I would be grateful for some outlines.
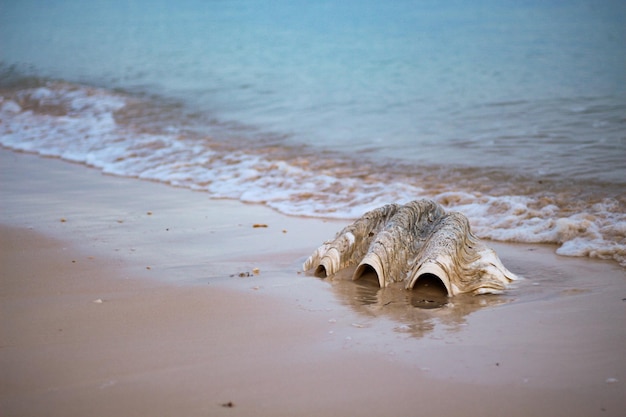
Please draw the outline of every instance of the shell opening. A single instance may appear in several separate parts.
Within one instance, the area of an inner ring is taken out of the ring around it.
[[[411,277],[406,287],[408,289],[413,289],[419,280],[426,279],[423,283],[434,283],[432,282],[440,283],[445,289],[445,293],[448,297],[454,295],[454,291],[447,273],[440,265],[434,262],[429,262],[420,266],[416,271],[411,273]]]
[[[324,265],[318,265],[314,272],[314,276],[318,277],[319,278],[326,278],[328,275],[326,269]]]
[[[444,296],[448,296],[450,295],[446,286],[444,282],[440,277],[435,274],[431,273],[424,273],[419,275],[417,279],[414,283],[412,289],[415,291],[422,293],[426,293],[434,295]]]
[[[377,270],[375,266],[364,262],[359,265],[355,271],[352,280],[365,280],[373,282],[378,284],[381,288],[385,286],[385,280],[382,272]]]
[[[360,264],[356,270],[353,276],[353,280],[357,280],[370,282],[375,283],[378,285],[380,280],[377,272],[374,267],[368,264]]]
[[[423,273],[418,276],[411,289],[410,298],[411,304],[415,307],[423,309],[435,309],[443,307],[449,302],[449,294],[448,289],[442,279],[437,275],[433,273]]]

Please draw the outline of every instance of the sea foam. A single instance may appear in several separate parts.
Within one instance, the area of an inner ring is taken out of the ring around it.
[[[573,202],[549,194],[515,195],[492,195],[472,190],[454,183],[426,187],[405,177],[391,177],[383,170],[362,173],[337,165],[321,169],[303,158],[276,159],[270,151],[218,146],[207,137],[186,134],[183,126],[170,125],[157,128],[149,124],[118,122],[126,108],[136,104],[137,98],[102,89],[61,82],[49,82],[44,86],[7,92],[0,98],[0,143],[6,147],[86,164],[110,174],[157,181],[181,187],[208,192],[211,197],[237,199],[245,202],[262,203],[285,214],[344,219],[355,219],[367,211],[391,202],[404,203],[419,198],[430,198],[452,210],[463,212],[470,220],[473,231],[480,237],[500,241],[558,243],[557,254],[613,259],[626,267],[626,215],[622,201],[609,197],[590,202],[580,201]]]

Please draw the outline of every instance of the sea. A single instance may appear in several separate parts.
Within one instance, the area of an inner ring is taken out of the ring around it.
[[[626,267],[626,3],[622,0],[271,0],[0,0],[0,146],[84,164],[109,174],[159,182],[206,192],[207,196],[263,204],[288,215],[352,220],[381,205],[428,198],[467,215],[476,236],[497,241],[555,243],[559,255],[611,259]]]

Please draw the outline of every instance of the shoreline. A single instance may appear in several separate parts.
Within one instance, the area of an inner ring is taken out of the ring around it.
[[[409,413],[508,415],[618,416],[625,407],[626,365],[623,360],[626,278],[616,262],[557,256],[552,245],[508,244],[487,241],[511,271],[526,277],[501,296],[461,297],[453,300],[454,307],[435,311],[409,308],[402,292],[365,289],[350,282],[320,280],[298,272],[302,261],[321,243],[348,222],[284,216],[265,207],[235,201],[210,199],[208,194],[135,179],[112,177],[77,164],[0,149],[2,227],[1,356],[0,408],[3,415],[45,414],[138,415],[375,415]]]

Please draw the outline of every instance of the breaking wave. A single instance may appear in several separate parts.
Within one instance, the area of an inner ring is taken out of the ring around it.
[[[0,91],[0,144],[11,149],[51,156],[92,166],[108,174],[158,181],[176,186],[207,192],[211,197],[236,199],[246,202],[261,203],[289,215],[350,219],[358,218],[364,211],[392,202],[404,203],[419,198],[431,198],[450,209],[462,212],[471,220],[473,231],[480,237],[499,241],[558,244],[557,254],[613,259],[626,268],[626,200],[624,185],[575,181],[567,182],[550,180],[520,173],[476,167],[453,167],[436,164],[421,166],[397,160],[379,160],[368,152],[340,153],[287,144],[276,138],[251,142],[231,132],[227,139],[207,134],[202,123],[218,125],[217,121],[198,120],[175,105],[103,89],[57,81],[42,81],[34,85],[6,88]]]

